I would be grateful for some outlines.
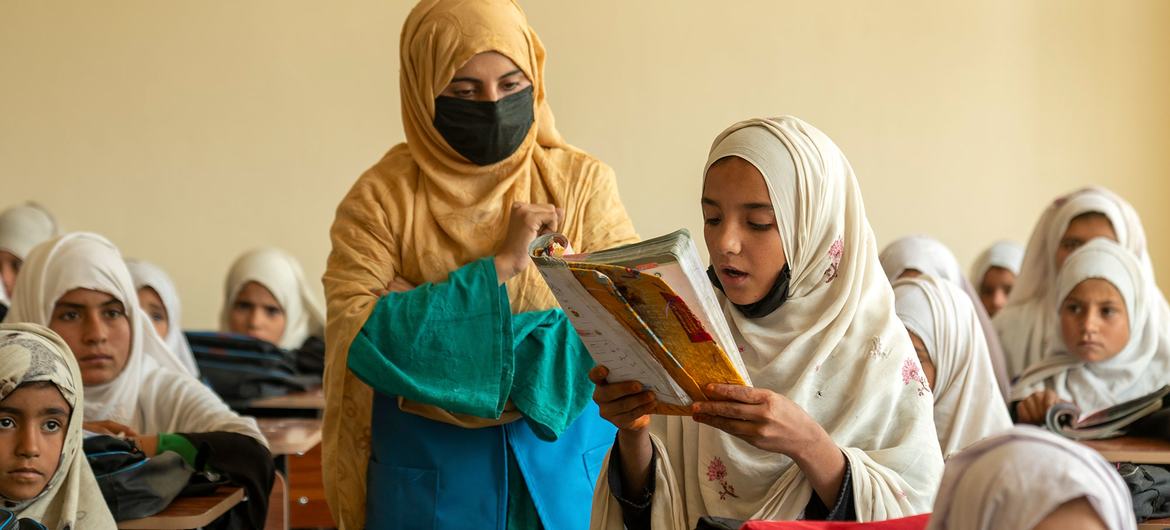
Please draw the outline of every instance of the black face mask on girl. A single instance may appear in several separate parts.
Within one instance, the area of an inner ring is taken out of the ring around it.
[[[472,101],[440,95],[435,100],[435,115],[433,124],[439,133],[454,150],[476,165],[484,166],[494,164],[507,158],[517,150],[523,142],[534,121],[533,106],[533,87],[529,86],[521,91],[493,102],[483,101]]]

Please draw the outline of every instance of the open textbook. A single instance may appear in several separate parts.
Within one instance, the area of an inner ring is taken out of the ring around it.
[[[1165,408],[1170,406],[1170,384],[1152,393],[1102,410],[1084,413],[1073,403],[1063,402],[1053,405],[1046,414],[1046,425],[1048,429],[1071,439],[1080,440],[1087,440],[1109,438],[1124,435],[1132,424]]]
[[[711,383],[750,385],[740,354],[691,237],[685,229],[649,240],[589,254],[574,254],[563,234],[547,234],[536,239],[530,247],[530,256],[597,364],[607,366],[609,382],[638,381],[657,395],[657,414],[690,415],[692,401],[705,399],[704,388]]]

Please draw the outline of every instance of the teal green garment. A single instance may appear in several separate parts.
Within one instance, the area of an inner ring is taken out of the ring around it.
[[[347,367],[379,393],[437,406],[448,411],[492,419],[500,417],[508,400],[520,411],[540,438],[553,441],[576,419],[591,398],[593,386],[586,375],[594,363],[562,311],[556,310],[511,314],[506,288],[499,285],[493,259],[485,258],[472,262],[451,273],[445,283],[422,285],[410,291],[383,296],[350,347]]]

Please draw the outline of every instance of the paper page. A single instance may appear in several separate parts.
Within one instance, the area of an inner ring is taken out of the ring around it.
[[[640,381],[647,390],[653,391],[660,402],[674,405],[689,406],[693,401],[655,359],[650,351],[629,332],[620,322],[597,302],[565,267],[551,264],[541,264],[538,259],[538,268],[597,365],[605,365],[610,373],[607,379],[611,382]]]

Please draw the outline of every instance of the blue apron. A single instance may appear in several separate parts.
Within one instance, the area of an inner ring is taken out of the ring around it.
[[[375,393],[372,412],[371,452],[367,483],[367,528],[373,530],[490,529],[507,530],[508,450],[514,455],[544,527],[549,530],[588,530],[593,492],[604,457],[614,441],[616,429],[600,417],[596,405],[590,402],[572,425],[554,443],[540,440],[524,420],[482,429],[465,429],[400,411],[396,397]]]

